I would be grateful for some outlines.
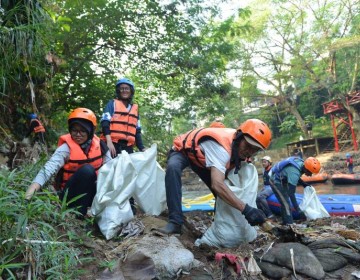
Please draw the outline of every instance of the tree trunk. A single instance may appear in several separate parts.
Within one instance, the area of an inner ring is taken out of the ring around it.
[[[291,114],[294,115],[298,122],[300,126],[301,130],[304,134],[306,139],[310,138],[309,137],[308,129],[307,128],[304,120],[297,109],[295,105],[286,104],[289,105],[289,109]]]

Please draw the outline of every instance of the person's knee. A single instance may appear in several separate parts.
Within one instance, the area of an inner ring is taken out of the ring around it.
[[[180,164],[178,162],[174,161],[168,161],[166,169],[166,173],[169,174],[180,174],[182,173],[182,169]]]
[[[79,176],[88,177],[95,177],[96,180],[96,176],[97,177],[95,168],[91,165],[89,164],[85,164],[76,171],[76,172]]]
[[[78,169],[81,170],[79,169],[83,170],[85,172],[90,172],[88,173],[92,172],[95,172],[95,168],[90,164],[86,164],[84,165],[80,168]]]

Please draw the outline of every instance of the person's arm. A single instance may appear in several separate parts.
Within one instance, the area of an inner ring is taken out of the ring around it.
[[[217,195],[218,196],[228,204],[242,212],[243,211],[245,207],[245,203],[235,196],[235,195],[228,187],[224,182],[225,178],[225,174],[224,174],[219,170],[215,167],[211,167],[211,181],[212,189]]]
[[[253,226],[258,225],[262,225],[265,221],[265,214],[260,210],[256,208],[252,207],[245,203],[236,196],[228,187],[224,182],[226,176],[222,172],[215,167],[211,167],[211,183],[212,189],[216,194],[216,195],[226,202],[226,203],[242,212],[249,224]]]
[[[135,139],[136,145],[139,150],[139,151],[143,151],[145,150],[145,146],[143,145],[141,132],[141,128],[137,128],[136,131]]]
[[[211,190],[228,204],[242,212],[248,222],[252,225],[259,225],[265,223],[265,214],[261,210],[252,207],[240,200],[228,187],[224,182],[226,169],[225,167],[228,161],[230,161],[230,157],[226,150],[220,145],[216,141],[208,140],[201,143],[200,146],[205,153],[206,165],[207,168],[210,168],[211,174]]]
[[[101,121],[102,132],[106,139],[106,143],[110,151],[110,153],[112,157],[116,157],[117,153],[111,138],[110,131],[110,121],[114,113],[114,101],[112,100],[110,100],[104,109],[101,120],[100,123]]]
[[[101,150],[103,157],[103,164],[105,164],[109,161],[113,159],[112,158],[110,150],[107,145],[104,141],[100,140],[100,144]]]
[[[311,185],[305,182],[300,178],[298,182],[298,185],[300,185],[305,188]]]
[[[295,193],[296,191],[296,186],[293,185],[289,183],[288,186],[288,191],[289,197],[293,206],[294,206],[295,210],[299,212],[300,210],[298,203],[296,199]]]
[[[37,175],[31,184],[28,188],[26,192],[25,197],[29,201],[36,191],[37,191],[55,174],[62,168],[69,157],[70,153],[69,148],[67,144],[64,144],[58,147],[50,159],[46,163],[43,168],[41,168]]]

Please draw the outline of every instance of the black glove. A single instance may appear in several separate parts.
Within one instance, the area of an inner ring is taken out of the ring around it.
[[[299,179],[298,184],[302,186],[304,187],[302,188],[305,188],[311,186],[311,185],[305,182],[301,179]]]
[[[252,207],[247,204],[246,204],[244,209],[242,212],[249,224],[253,226],[263,224],[265,221],[266,217],[262,210],[257,209]]]

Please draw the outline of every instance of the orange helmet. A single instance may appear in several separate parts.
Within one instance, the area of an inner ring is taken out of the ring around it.
[[[224,128],[226,127],[223,123],[218,121],[215,121],[211,123],[209,127],[212,128]]]
[[[246,141],[250,142],[250,144],[252,144],[261,148],[264,149],[268,148],[270,144],[272,136],[271,132],[268,126],[262,121],[258,119],[249,119],[244,122],[238,127],[238,131],[240,131],[244,134]],[[248,138],[250,137],[251,139]]]
[[[319,172],[321,168],[321,165],[318,159],[317,159],[313,157],[308,157],[304,162],[304,168],[310,172],[314,174],[320,173]]]
[[[84,108],[76,108],[69,114],[68,121],[69,121],[72,119],[83,119],[89,121],[93,124],[94,128],[97,124],[97,120],[95,114],[90,109]]]

